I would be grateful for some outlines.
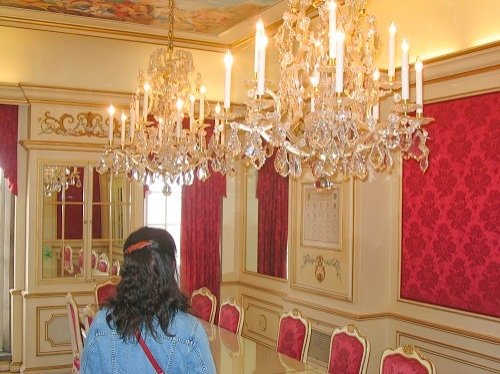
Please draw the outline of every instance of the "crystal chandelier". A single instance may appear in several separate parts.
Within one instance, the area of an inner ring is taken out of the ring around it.
[[[366,14],[366,0],[345,0],[340,2],[316,0],[291,0],[275,37],[276,46],[279,53],[280,75],[279,87],[276,93],[265,88],[265,46],[267,42],[262,25],[257,25],[256,46],[256,79],[249,90],[245,123],[232,124],[231,138],[235,137],[237,129],[246,131],[245,145],[228,143],[231,153],[240,153],[259,169],[275,148],[275,169],[283,176],[299,177],[302,173],[303,165],[308,165],[319,186],[323,187],[352,178],[366,179],[370,166],[376,171],[390,170],[394,162],[394,154],[400,152],[403,157],[417,160],[423,172],[428,166],[427,132],[422,127],[434,119],[422,116],[422,64],[418,58],[415,65],[416,75],[416,102],[409,101],[408,43],[402,42],[401,80],[395,76],[395,26],[391,24],[389,46],[389,66],[387,78],[382,80],[373,59],[378,49],[379,39],[374,17]],[[387,96],[393,99],[392,111],[387,118],[379,118],[379,100]],[[316,11],[318,17],[310,18]]]
[[[206,89],[202,84],[200,73],[196,77],[193,88],[191,83],[194,72],[193,58],[190,52],[183,50],[174,50],[173,42],[174,0],[169,0],[169,26],[167,47],[156,49],[150,56],[147,72],[147,76],[140,70],[137,89],[131,100],[130,109],[130,128],[127,135],[126,126],[127,116],[122,112],[121,119],[121,138],[120,145],[113,145],[115,113],[113,105],[109,109],[109,145],[102,155],[97,169],[100,174],[110,171],[117,173],[124,173],[133,179],[145,182],[159,178],[163,180],[166,194],[170,193],[170,184],[175,183],[182,185],[191,185],[196,177],[204,181],[210,174],[208,163],[209,159],[207,150],[205,116],[210,113],[210,107],[205,99]],[[199,99],[199,118],[195,119],[195,104]]]
[[[80,173],[76,167],[71,168],[64,166],[45,165],[43,172],[43,190],[44,196],[49,197],[54,193],[59,193],[64,190],[67,190],[69,186],[75,186],[80,189],[82,186],[80,175]]]

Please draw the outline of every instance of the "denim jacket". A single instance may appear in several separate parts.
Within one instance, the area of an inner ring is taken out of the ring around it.
[[[216,373],[215,365],[210,349],[208,339],[203,327],[196,318],[184,312],[178,311],[169,326],[169,332],[171,336],[166,336],[156,321],[155,328],[158,335],[157,341],[143,330],[141,334],[153,356],[166,374],[198,373],[203,374],[211,374]],[[110,327],[105,320],[109,310],[103,309],[97,314],[91,325],[82,355],[80,374],[114,374],[129,373],[133,374],[156,373],[152,365],[139,344],[134,339],[130,342],[121,339],[112,322]]]

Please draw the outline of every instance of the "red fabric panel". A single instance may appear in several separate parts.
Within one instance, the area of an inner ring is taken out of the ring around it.
[[[17,195],[17,156],[18,134],[18,106],[10,105],[0,105],[0,167],[4,172],[4,176],[8,181],[9,189],[13,194]]]
[[[199,318],[208,322],[210,322],[210,318],[212,310],[212,304],[211,299],[207,297],[202,295],[196,295],[192,297],[191,304],[191,310],[192,314]]]
[[[182,194],[180,272],[181,276],[181,286],[186,295],[191,295],[194,290],[206,286],[219,300],[221,276],[220,263],[221,228],[222,216],[222,199],[226,193],[226,180],[224,175],[212,172],[210,177],[203,183],[196,178],[192,186],[183,186]]]
[[[74,358],[73,364],[76,369],[80,370],[80,359],[78,358]]]
[[[100,203],[101,201],[100,180],[100,176],[94,167],[93,172],[93,200],[94,204],[92,207],[92,238],[102,238],[101,212],[101,205],[96,205],[96,203]]]
[[[274,155],[268,159],[258,173],[257,188],[256,194],[258,201],[258,273],[281,278],[286,278],[287,258],[288,218],[288,179],[281,176],[274,170]]]
[[[285,317],[281,322],[279,328],[277,351],[290,357],[301,360],[301,357],[306,338],[307,330],[305,325],[300,320],[289,317]]]
[[[231,305],[226,304],[221,307],[219,319],[219,327],[223,328],[232,332],[236,334],[238,327],[240,318],[240,314],[237,308]]]
[[[65,192],[65,202],[62,201],[62,192],[57,193],[57,239],[62,239],[62,204],[65,204],[65,231],[64,240],[72,239],[79,240],[83,239],[83,208],[84,190],[83,186],[79,187],[75,185],[69,185]],[[84,182],[85,168],[81,167],[76,168],[80,174],[80,178],[83,185]]]
[[[383,362],[382,370],[382,374],[428,374],[428,370],[420,363],[417,360],[405,357],[399,354],[393,354],[386,357]]]
[[[100,308],[108,299],[116,297],[117,292],[116,288],[116,284],[106,284],[102,286],[100,286],[97,290],[97,301]]]
[[[491,316],[500,317],[500,151],[500,92],[433,104],[426,106],[426,115],[435,117],[436,121],[429,126],[430,167],[423,176],[416,162],[404,163],[403,178],[403,192],[401,294],[403,298]]]
[[[328,369],[328,373],[345,374],[359,374],[363,360],[364,352],[364,347],[358,339],[345,333],[341,333],[336,335],[335,335],[331,349],[331,357]]]

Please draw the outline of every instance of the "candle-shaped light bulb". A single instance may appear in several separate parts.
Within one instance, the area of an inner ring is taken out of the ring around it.
[[[264,24],[260,18],[256,25],[255,44],[254,65],[254,72],[256,76],[258,72],[259,56],[259,40],[260,36],[264,33]]]
[[[395,74],[395,39],[397,29],[393,21],[389,28],[389,59],[388,76],[392,79],[394,78]]]
[[[329,57],[333,60],[336,56],[336,31],[337,33],[336,26],[336,5],[335,1],[331,1],[328,3],[329,19]]]
[[[125,128],[127,117],[123,111],[122,110],[121,118],[120,116],[121,122],[121,146],[123,147],[125,144],[125,132],[126,134]]]
[[[337,49],[336,56],[336,77],[335,92],[339,93],[343,93],[343,84],[344,62],[344,46],[345,34],[342,32],[337,32],[337,41],[336,45]]]
[[[377,82],[380,80],[380,72],[378,68],[378,66],[373,73],[373,80]]]
[[[230,107],[231,84],[231,72],[234,59],[232,55],[230,50],[228,50],[224,57],[225,71],[225,81],[224,102],[224,108],[229,109]]]
[[[200,108],[199,113],[200,123],[204,124],[204,110],[205,100],[206,88],[205,86],[201,86],[200,89]]]
[[[221,111],[221,107],[219,103],[217,103],[215,107],[215,113],[218,115],[220,115]]]
[[[134,98],[132,102],[130,105],[130,123],[129,136],[131,141],[133,141],[135,134],[135,117],[136,119],[135,112],[135,102]]]
[[[180,138],[181,136],[182,124],[182,112],[183,106],[184,104],[182,99],[180,98],[178,98],[176,103],[177,113],[176,133],[177,138]]]
[[[266,55],[266,50],[268,42],[268,39],[265,33],[261,33],[263,34],[259,37],[259,59],[257,77],[257,95],[263,95],[265,91],[265,77]]]
[[[417,59],[415,64],[416,80],[415,78],[416,84],[416,104],[423,106],[423,73],[422,75],[423,68],[423,64],[419,56]],[[417,114],[422,114],[423,112],[423,108],[421,107],[416,110]]]
[[[144,87],[144,92],[143,111],[143,119],[146,123],[147,122],[148,108],[148,100],[149,96],[150,86],[148,82],[146,82],[143,87]]]
[[[190,127],[190,131],[193,131],[193,127],[195,119],[194,115],[195,111],[195,103],[196,97],[192,94],[191,93],[189,100],[190,98],[190,105],[189,118],[190,124],[189,122]]]
[[[112,144],[114,133],[114,121],[115,107],[112,105],[110,105],[108,109],[109,119],[108,138],[109,143]]]
[[[408,53],[409,49],[409,45],[404,38],[401,46],[402,48],[402,60],[401,71],[402,93],[402,100],[409,100],[409,55]]]

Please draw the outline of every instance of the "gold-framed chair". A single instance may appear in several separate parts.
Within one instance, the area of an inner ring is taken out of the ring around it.
[[[97,263],[97,270],[101,272],[102,273],[108,273],[110,268],[108,255],[105,253],[101,253],[98,258]]]
[[[277,351],[297,360],[305,362],[309,346],[311,331],[311,326],[309,321],[305,318],[304,318],[299,310],[295,308],[287,313],[283,313],[280,317],[277,340]]]
[[[328,373],[363,374],[365,374],[367,369],[370,350],[370,345],[367,339],[361,335],[358,329],[352,324],[348,324],[333,331],[330,343],[330,350],[328,366]]]
[[[105,282],[96,284],[94,292],[96,305],[100,309],[105,302],[110,298],[114,298],[117,292],[116,288],[121,279],[120,277],[112,277]]]
[[[82,328],[82,324],[81,324],[77,305],[71,293],[67,293],[66,297],[66,301],[68,316],[70,330],[70,334],[72,350],[73,357],[72,364],[72,373],[75,374],[79,373],[80,367],[80,356],[83,350]]]
[[[396,374],[401,373],[424,374],[436,374],[436,369],[431,361],[423,357],[418,348],[412,345],[407,344],[397,347],[396,349],[388,348],[384,351],[381,357],[380,368],[380,374]]]
[[[236,301],[234,297],[230,297],[221,304],[219,312],[219,317],[218,326],[239,335],[241,331],[243,325],[244,315],[244,311],[240,304]]]
[[[190,302],[191,312],[195,316],[212,324],[214,323],[216,311],[217,301],[215,295],[213,295],[209,289],[205,287],[200,288],[200,289],[193,291]]]

